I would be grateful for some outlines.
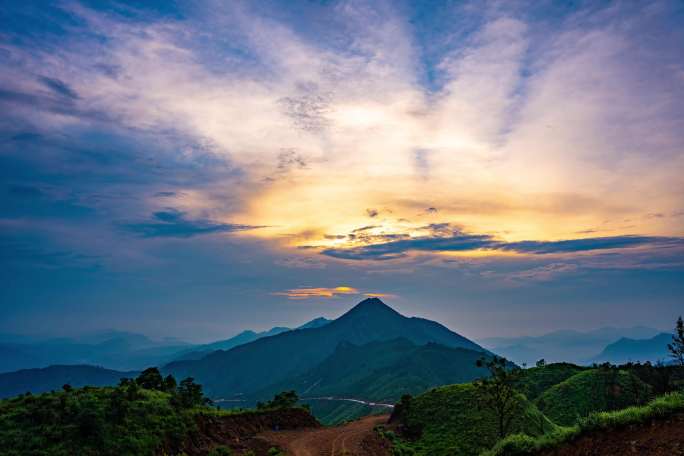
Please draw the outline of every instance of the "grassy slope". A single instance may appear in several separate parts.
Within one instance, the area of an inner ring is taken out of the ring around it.
[[[523,370],[523,375],[519,382],[518,387],[521,393],[525,394],[528,399],[533,401],[549,388],[562,382],[578,373],[588,369],[569,363],[555,363],[549,364],[542,367],[535,367]]]
[[[431,456],[452,455],[456,454],[465,456],[478,454],[482,451],[491,448],[497,441],[495,417],[489,410],[477,407],[480,402],[474,386],[470,384],[444,386],[433,389],[415,398],[408,415],[408,421],[411,426],[417,425],[422,427],[422,435],[418,440],[409,444],[419,455]],[[513,421],[512,432],[521,432],[533,435],[539,435],[543,432],[550,432],[556,429],[555,425],[548,420],[535,407],[520,394],[518,417]]]
[[[684,393],[672,393],[658,398],[643,406],[629,407],[621,410],[609,412],[598,412],[580,420],[578,424],[570,427],[560,427],[553,432],[536,438],[525,435],[512,435],[501,441],[491,450],[483,453],[482,456],[513,456],[532,455],[542,451],[558,447],[585,434],[593,431],[613,429],[633,424],[646,423],[654,419],[666,417],[684,411]]]
[[[568,426],[576,423],[578,418],[586,416],[593,412],[614,410],[646,402],[651,398],[651,387],[640,380],[631,373],[619,370],[590,369],[577,374],[548,389],[536,399],[535,403],[539,409],[556,424]]]

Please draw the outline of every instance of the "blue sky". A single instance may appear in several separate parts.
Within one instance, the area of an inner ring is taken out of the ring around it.
[[[0,332],[56,335],[115,328],[200,341],[226,337],[242,329],[299,324],[316,316],[336,317],[367,295],[378,295],[403,313],[436,319],[469,337],[541,333],[560,328],[643,325],[668,328],[684,306],[684,7],[679,1],[633,2],[361,2],[66,2],[39,5],[7,1],[0,14],[0,274],[2,280]]]

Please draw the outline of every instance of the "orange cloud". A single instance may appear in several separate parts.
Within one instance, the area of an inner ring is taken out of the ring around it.
[[[346,286],[339,286],[334,288],[316,287],[309,287],[292,289],[281,292],[275,292],[273,295],[286,296],[290,299],[305,299],[321,297],[330,298],[340,295],[348,295],[359,294],[359,290],[355,288]]]

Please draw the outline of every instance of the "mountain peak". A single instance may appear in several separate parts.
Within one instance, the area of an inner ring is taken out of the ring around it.
[[[374,314],[376,315],[382,313],[386,314],[399,315],[400,314],[382,301],[376,297],[369,297],[360,302],[344,315],[363,315]]]

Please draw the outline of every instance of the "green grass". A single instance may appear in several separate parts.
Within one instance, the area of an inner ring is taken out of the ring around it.
[[[528,399],[533,401],[548,389],[587,369],[587,368],[568,363],[554,363],[539,367],[533,367],[522,371],[522,376],[518,383],[517,387]]]
[[[536,437],[521,434],[511,435],[501,441],[490,450],[483,452],[480,456],[516,456],[531,455],[560,446],[587,433],[599,430],[613,429],[635,424],[647,423],[654,419],[663,418],[684,411],[684,393],[672,393],[660,397],[643,406],[633,406],[620,410],[608,412],[596,412],[580,420],[576,425],[568,427],[560,427],[551,433]]]
[[[494,414],[488,409],[478,407],[481,402],[475,387],[471,384],[461,384],[436,388],[414,398],[407,416],[407,425],[423,429],[419,439],[406,443],[417,455],[434,456],[460,455],[465,456],[478,454],[482,451],[490,448],[498,441],[497,428]],[[511,432],[528,434],[536,436],[555,431],[557,427],[539,412],[536,407],[523,396],[519,394],[517,415],[512,424]]]
[[[535,400],[535,406],[557,425],[569,426],[574,424],[581,418],[587,416],[592,412],[616,410],[630,406],[643,404],[652,398],[652,388],[633,374],[623,370],[598,368],[580,372],[549,388]]]

